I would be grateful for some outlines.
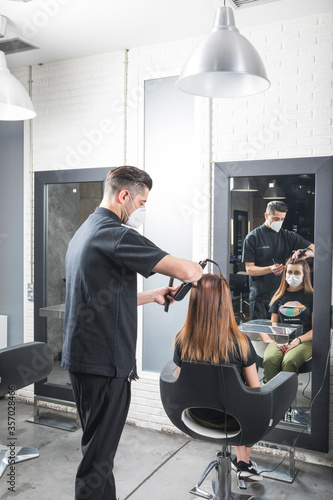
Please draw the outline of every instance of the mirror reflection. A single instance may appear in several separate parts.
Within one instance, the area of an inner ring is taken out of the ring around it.
[[[285,416],[285,422],[296,424],[307,423],[311,401],[312,343],[312,306],[314,219],[315,187],[315,175],[305,174],[304,175],[240,177],[230,178],[230,286],[232,291],[233,305],[237,321],[241,329],[249,335],[259,356],[259,375],[263,382],[267,381],[280,370],[299,372],[299,387],[297,396],[292,406]],[[306,262],[295,260],[300,250],[306,248],[310,249],[305,252]],[[286,260],[293,255],[295,259],[285,266]]]
[[[70,386],[68,374],[60,365],[61,360],[64,306],[65,298],[65,256],[69,242],[76,231],[80,226],[99,204],[103,194],[103,182],[82,182],[80,183],[68,183],[50,184],[46,185],[45,250],[45,268],[46,272],[45,291],[45,305],[40,314],[46,317],[46,340],[53,350],[54,358],[54,367],[46,382],[56,385]]]

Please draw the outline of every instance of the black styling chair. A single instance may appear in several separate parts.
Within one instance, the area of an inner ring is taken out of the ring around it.
[[[8,394],[8,399],[3,402],[7,407],[8,428],[6,445],[0,445],[0,479],[7,467],[40,456],[37,448],[18,447],[16,439],[16,413],[15,409],[16,401],[16,391],[29,385],[46,378],[52,370],[54,361],[52,350],[46,343],[40,342],[31,342],[0,349],[0,399]]]
[[[245,385],[235,366],[227,364],[216,365],[183,361],[179,378],[174,377],[176,366],[171,360],[163,369],[160,376],[160,386],[161,398],[166,414],[174,425],[186,434],[193,438],[222,445],[222,451],[218,451],[216,460],[209,464],[197,484],[189,492],[201,498],[218,500],[241,499],[255,498],[251,495],[237,494],[231,492],[231,458],[228,449],[230,445],[247,445],[260,441],[266,434],[270,432],[281,419],[295,397],[297,389],[297,375],[293,373],[281,372],[268,383],[259,388],[250,388]],[[208,408],[218,410],[235,418],[239,426],[238,430],[226,433],[222,430],[204,427],[194,420],[189,412],[190,408]],[[216,480],[212,482],[214,496],[199,488],[213,467],[216,469]],[[245,483],[241,481],[238,485],[246,489]]]
[[[249,294],[249,276],[245,271],[241,271],[235,274],[230,274],[229,279],[229,285],[234,297],[239,297],[239,315],[241,319],[241,322],[246,319],[246,315],[244,314],[243,307],[244,303],[250,306],[249,302],[245,301],[243,298],[243,294]]]
[[[297,398],[297,392],[294,400],[293,405],[289,408],[284,417],[283,420],[287,421],[291,421],[299,423],[303,425],[309,425],[310,421],[310,409],[307,405],[302,407],[298,405]],[[309,384],[312,370],[312,356],[302,364],[299,369],[299,374],[309,374]],[[257,368],[263,368],[263,353],[259,354],[257,351]],[[263,342],[255,342],[258,344],[265,345]]]

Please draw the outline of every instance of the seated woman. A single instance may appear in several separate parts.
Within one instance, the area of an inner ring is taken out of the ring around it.
[[[230,289],[224,277],[218,274],[208,274],[203,275],[197,286],[192,288],[190,297],[187,317],[184,325],[173,341],[175,345],[174,362],[179,367],[175,372],[175,376],[179,376],[182,360],[184,360],[217,364],[222,363],[230,363],[235,365],[243,378],[245,384],[251,387],[260,387],[256,366],[257,356],[248,337],[238,329],[233,312]],[[236,456],[232,461],[233,467],[242,479],[247,478],[251,480],[262,480],[262,476],[257,472],[255,463],[250,460],[252,446],[249,442],[249,446],[235,446]],[[225,415],[217,410],[196,408],[191,410],[192,417],[208,427],[225,428]],[[232,431],[236,422],[231,416],[226,423],[226,430]]]
[[[286,264],[279,289],[274,295],[270,303],[271,321],[281,323],[298,324],[303,325],[303,334],[293,339],[290,343],[278,344],[267,335],[262,335],[264,340],[268,345],[265,350],[263,361],[264,373],[267,382],[281,371],[294,372],[298,374],[299,369],[302,364],[312,356],[312,339],[313,293],[310,277],[310,269],[308,264],[305,260],[299,259],[294,261],[290,258]]]

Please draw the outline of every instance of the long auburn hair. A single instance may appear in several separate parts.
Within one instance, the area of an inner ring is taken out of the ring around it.
[[[309,265],[306,260],[301,259],[297,259],[294,261],[290,257],[286,262],[283,273],[280,285],[270,301],[269,306],[270,306],[277,300],[284,295],[289,285],[286,280],[286,273],[288,264],[297,265],[302,265],[303,275],[303,288],[304,292],[310,294],[314,291],[311,283],[310,270]]]
[[[223,275],[207,273],[203,275],[196,287],[192,287],[186,321],[174,340],[175,346],[180,348],[181,358],[191,361],[199,361],[217,364],[221,361],[229,362],[231,355],[237,354],[235,342],[237,343],[241,357],[245,362],[248,358],[250,353],[248,342],[243,333],[238,328],[233,311],[230,289]],[[220,317],[217,322],[218,312]]]

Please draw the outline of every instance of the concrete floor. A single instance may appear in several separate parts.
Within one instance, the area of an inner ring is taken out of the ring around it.
[[[206,465],[214,459],[218,446],[192,440],[182,435],[162,433],[126,425],[116,458],[115,473],[119,500],[189,500],[197,498],[188,492],[199,479]],[[17,439],[17,446],[35,447],[39,449],[40,457],[15,466],[15,492],[8,491],[6,471],[0,480],[0,499],[37,500],[74,500],[73,487],[76,469],[81,457],[80,445],[81,429],[71,432],[35,424],[25,421],[33,416],[33,406],[19,401],[15,409],[15,435]],[[325,500],[332,498],[333,482],[333,469],[296,461],[297,475],[292,484],[265,478],[261,483],[251,484],[245,493],[254,495],[263,500],[305,500]],[[0,444],[7,445],[8,401],[4,398],[0,403]],[[269,455],[268,459],[272,467],[281,460]],[[232,472],[232,490],[237,493],[236,477]],[[262,457],[259,453],[253,453],[253,458],[259,465]],[[209,492],[211,475],[203,486]]]

